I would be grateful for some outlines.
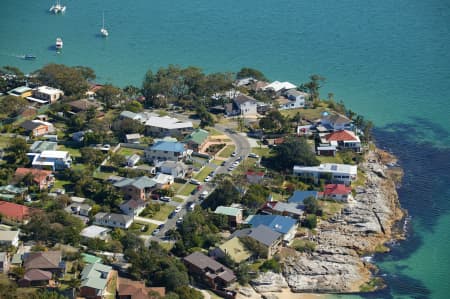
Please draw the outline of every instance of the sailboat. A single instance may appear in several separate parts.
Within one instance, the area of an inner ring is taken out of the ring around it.
[[[107,37],[109,34],[106,28],[105,29],[104,20],[104,11],[103,13],[102,23],[102,27],[100,31],[100,32],[103,37]]]
[[[49,11],[55,13],[53,14],[64,13],[66,9],[66,6],[62,6],[60,3],[60,0],[57,0],[55,4],[49,9]]]

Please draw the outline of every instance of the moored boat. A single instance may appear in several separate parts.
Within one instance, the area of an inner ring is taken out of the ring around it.
[[[63,48],[63,43],[62,39],[58,37],[56,40],[56,44],[55,45],[57,50],[59,50]]]
[[[37,57],[34,55],[30,54],[26,54],[24,57],[25,60],[35,60]]]

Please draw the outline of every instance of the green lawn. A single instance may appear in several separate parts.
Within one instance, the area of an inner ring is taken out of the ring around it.
[[[214,170],[210,167],[206,166],[195,176],[195,179],[199,180],[200,182],[204,181],[204,179]]]
[[[213,161],[212,159],[212,163],[219,166],[221,165],[223,161],[214,159]]]
[[[137,234],[146,235],[151,235],[151,234],[157,226],[156,224],[140,222],[138,221],[134,221],[132,225],[131,225],[129,229]],[[143,232],[142,233],[141,228],[144,226],[148,227],[147,228],[147,230]]]
[[[121,147],[116,153],[125,156],[130,156],[134,154],[137,154],[141,156],[145,155],[143,150],[128,148]]]
[[[340,156],[338,155],[334,156],[316,156],[318,160],[320,160],[321,163],[333,163],[342,164],[343,162]]]
[[[153,219],[161,221],[165,221],[168,217],[168,216],[175,208],[174,206],[165,204],[162,204],[160,207],[160,211],[156,212],[152,218]]]
[[[192,184],[187,184],[177,193],[178,195],[189,196],[193,190],[197,188],[197,186]]]
[[[220,131],[217,130],[217,129],[210,127],[209,127],[205,130],[209,131],[210,135],[213,136],[224,135],[224,133]]]
[[[182,198],[178,197],[174,197],[173,200],[173,201],[181,203],[184,201]]]
[[[228,145],[220,152],[219,157],[226,158],[230,157],[231,155],[235,150],[235,146],[233,145]]]
[[[173,183],[171,186],[171,187],[175,193],[178,193],[180,190],[184,185],[185,184],[177,183]]]
[[[253,147],[252,150],[252,152],[260,156],[261,157],[270,157],[274,155],[270,148],[264,147]]]
[[[68,151],[73,158],[80,157],[81,157],[81,154],[79,149],[75,148],[67,147],[63,145],[58,145],[58,150],[63,151]]]
[[[343,204],[341,203],[330,201],[325,201],[323,200],[319,202],[323,210],[323,216],[326,220],[329,216],[330,217],[341,211]]]
[[[55,180],[55,183],[52,189],[64,188],[64,186],[73,184],[69,181],[63,180],[57,180],[59,179]]]
[[[117,173],[113,172],[106,172],[98,171],[94,171],[93,176],[93,177],[98,179],[105,180],[110,176],[113,175],[117,175]]]
[[[302,108],[285,110],[280,111],[283,116],[287,116],[291,118],[299,112],[303,119],[314,120],[320,118],[323,112],[329,109],[327,109],[323,107],[316,107],[318,108],[310,109],[306,109]]]

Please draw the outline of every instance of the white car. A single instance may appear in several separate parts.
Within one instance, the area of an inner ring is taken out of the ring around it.
[[[202,192],[199,197],[200,199],[204,199],[208,196],[209,192],[205,190],[205,191]]]
[[[231,164],[233,165],[231,166],[236,167],[240,164],[239,161],[236,161]]]
[[[235,157],[237,155],[236,152],[234,152],[230,155],[233,157]]]
[[[205,182],[209,182],[212,178],[212,177],[208,175],[204,180]]]
[[[174,211],[176,213],[180,212],[182,208],[182,206],[177,206]]]
[[[198,180],[194,179],[192,179],[191,178],[190,183],[196,185],[200,185],[201,184]]]
[[[162,197],[161,196],[160,200],[166,202],[170,202],[171,200],[171,198],[166,196]]]
[[[259,157],[260,156],[254,153],[251,153],[247,156],[249,157],[258,159]]]

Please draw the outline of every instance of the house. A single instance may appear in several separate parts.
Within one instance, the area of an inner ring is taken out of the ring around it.
[[[281,97],[277,99],[276,100],[279,106],[279,110],[295,109],[300,108],[304,108],[306,100],[309,95],[306,93],[293,89],[290,90],[289,90],[285,93],[285,97]]]
[[[6,94],[10,95],[25,98],[29,97],[33,94],[33,90],[27,86],[21,86],[11,90]]]
[[[143,164],[136,166],[135,169],[138,170],[142,171],[150,175],[155,175],[156,173],[156,167],[154,166],[150,166],[146,164]]]
[[[119,119],[123,120],[124,119],[130,119],[143,122],[142,121],[142,117],[137,113],[136,113],[129,111],[122,111],[119,115]]]
[[[94,255],[89,254],[85,253],[81,253],[82,261],[86,264],[102,263],[102,259],[101,258]]]
[[[111,229],[95,225],[92,225],[85,228],[80,232],[80,236],[85,239],[96,239],[105,240],[109,239],[109,235],[108,234],[111,230]]]
[[[88,133],[92,133],[92,130],[89,129],[85,131],[80,131],[72,133],[72,140],[76,142],[83,142],[86,134]]]
[[[9,246],[18,247],[19,243],[19,232],[21,231],[4,231],[0,230],[0,245]]]
[[[132,134],[126,134],[125,137],[127,143],[139,144],[140,142],[141,135],[139,133],[136,133]]]
[[[183,143],[177,142],[158,141],[152,146],[145,150],[145,156],[146,160],[150,162],[155,161],[167,161],[165,160],[174,161],[179,161],[183,159],[187,156],[187,152]]]
[[[104,298],[108,284],[112,278],[113,274],[112,267],[98,263],[91,264],[87,264],[83,269],[81,273],[81,277],[80,294],[81,297],[97,299]]]
[[[260,225],[255,227],[243,229],[236,231],[230,236],[230,239],[237,237],[244,242],[245,238],[251,239],[255,241],[259,244],[262,245],[265,250],[264,257],[265,257],[270,259],[278,250],[281,244],[282,240],[282,234],[273,230],[265,225]]]
[[[337,149],[335,145],[323,144],[319,144],[316,148],[316,154],[320,156],[335,156],[337,151]]]
[[[9,260],[9,256],[7,252],[0,252],[0,273],[7,273],[9,269],[10,264]]]
[[[297,86],[289,82],[285,81],[286,82],[275,81],[265,86],[262,90],[267,91],[271,91],[278,95],[279,95],[283,92],[288,90],[295,89]]]
[[[23,200],[25,197],[25,193],[27,193],[28,189],[27,187],[19,187],[12,185],[7,185],[5,186],[0,186],[0,198],[6,200],[11,201],[17,197],[21,197]]]
[[[197,129],[194,131],[185,138],[183,142],[186,144],[187,148],[191,149],[195,152],[200,152],[208,139],[209,133],[208,131],[201,129]]]
[[[158,173],[152,180],[156,183],[156,187],[159,189],[163,188],[174,183],[174,178],[173,176],[161,173]]]
[[[297,221],[289,216],[269,215],[251,215],[246,218],[244,222],[254,227],[258,227],[260,225],[264,225],[277,232],[283,234],[283,241],[290,242],[295,236],[296,231],[297,227]]]
[[[127,229],[131,225],[133,221],[133,217],[127,215],[112,213],[107,213],[99,212],[101,213],[97,213],[94,217],[94,224],[111,227]]]
[[[236,263],[241,263],[247,261],[253,254],[248,250],[246,248],[242,241],[237,237],[233,237],[227,241],[217,247],[210,252],[210,256],[217,258],[223,258],[227,255]]]
[[[46,86],[41,86],[36,89],[33,90],[33,96],[31,97],[27,97],[28,100],[37,102],[41,104],[50,104],[54,103],[58,100],[63,96],[64,96],[64,92],[61,90],[54,88]]]
[[[89,100],[85,99],[79,99],[81,100],[77,100],[69,102],[67,104],[70,108],[72,112],[76,113],[83,112],[90,110],[90,109],[99,110],[101,109],[101,104],[96,101]]]
[[[233,271],[220,263],[209,257],[200,252],[195,252],[183,258],[186,265],[190,274],[203,282],[213,289],[220,289],[224,288],[228,286],[235,281],[236,281],[236,277]]]
[[[160,172],[164,174],[170,175],[175,178],[183,178],[186,174],[187,170],[187,166],[183,163],[182,162],[170,161],[166,161],[159,163],[156,168],[159,168]]]
[[[352,126],[352,121],[344,115],[338,114],[333,113],[331,114],[326,111],[322,113],[321,124],[323,126],[332,131],[347,130],[351,130]]]
[[[343,183],[349,186],[357,177],[357,166],[355,165],[325,163],[318,166],[293,166],[293,174],[297,176],[301,177],[305,179],[311,179],[317,184],[320,178],[324,178],[333,183]]]
[[[24,260],[24,267],[27,271],[31,269],[37,269],[51,272],[53,274],[59,277],[65,272],[65,264],[62,260],[62,255],[61,251],[46,251],[44,252],[31,252],[24,254],[23,258]]]
[[[155,189],[157,184],[154,179],[150,179],[149,177],[145,176],[134,178],[124,178],[114,183],[114,186],[121,189],[124,194],[124,198],[128,200],[128,199],[132,199],[139,200],[137,199],[146,200],[150,196],[151,192]]]
[[[17,168],[14,175],[14,182],[18,183],[20,182],[29,175],[31,176],[32,183],[38,186],[40,191],[41,190],[46,190],[53,186],[55,179],[52,173],[52,171],[32,168]]]
[[[118,277],[118,286],[116,292],[116,298],[121,299],[157,299],[148,294],[153,292],[158,294],[160,296],[157,298],[165,298],[165,287],[146,287],[144,282],[140,281],[136,281],[128,279],[122,277]]]
[[[58,145],[57,142],[47,141],[43,141],[37,140],[39,141],[35,141],[30,147],[30,152],[35,153],[40,153],[44,151],[51,150],[56,150]]]
[[[231,114],[232,117],[232,115],[253,116],[257,115],[257,101],[253,97],[242,94],[240,94],[233,98],[233,110]]]
[[[288,203],[292,203],[303,204],[304,200],[309,197],[313,197],[314,199],[318,199],[318,191],[313,191],[296,190],[293,194],[288,200]]]
[[[146,208],[147,204],[147,202],[140,199],[136,200],[135,199],[131,199],[127,201],[120,205],[120,209],[126,214],[130,216],[139,216],[140,213]]]
[[[273,215],[289,216],[290,217],[295,219],[299,219],[303,217],[304,212],[303,209],[304,205],[297,203],[289,203],[273,201],[269,201],[260,208],[260,212],[264,214]]]
[[[40,153],[29,153],[27,154],[32,161],[32,167],[35,168],[43,169],[43,168],[55,170],[62,170],[71,167],[72,160],[69,152],[65,151],[44,151]]]
[[[38,269],[30,269],[25,272],[25,273],[23,278],[19,279],[18,284],[21,287],[42,287],[50,285],[50,280],[52,280],[52,272]]]
[[[128,157],[126,162],[128,167],[134,167],[139,161],[141,157],[137,154],[134,154],[129,157]]]
[[[3,223],[7,222],[10,223],[20,223],[27,224],[32,214],[32,210],[26,206],[9,202],[4,201],[0,201],[0,214],[3,218],[1,219]]]
[[[246,172],[246,176],[247,180],[250,184],[260,184],[264,178],[265,174],[265,173],[261,171],[258,172],[254,171],[250,171],[250,170]]]
[[[20,126],[24,129],[26,133],[32,134],[33,137],[37,137],[45,135],[51,133],[55,132],[55,128],[54,128],[53,124],[50,123],[45,121],[37,120],[27,120],[20,124]]]
[[[156,137],[173,136],[179,137],[187,135],[193,131],[193,126],[192,122],[188,121],[184,122],[172,117],[166,116],[160,116],[152,114],[140,114],[138,117],[142,119],[145,126],[145,130],[146,134]]]
[[[79,215],[87,217],[89,217],[89,213],[92,209],[92,206],[88,205],[90,204],[84,203],[73,202],[63,210],[65,210],[67,212],[72,214]]]
[[[243,222],[243,216],[242,209],[234,207],[218,206],[214,212],[216,214],[223,215],[227,216],[228,220],[230,226],[235,227],[239,224]]]
[[[327,143],[339,149],[344,150],[348,149],[357,152],[361,152],[361,142],[358,136],[355,135],[352,131],[344,130],[340,130],[325,135],[320,137],[322,143]]]
[[[353,199],[352,194],[352,188],[343,184],[326,184],[324,190],[321,194],[322,197],[346,202]]]

